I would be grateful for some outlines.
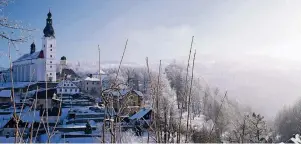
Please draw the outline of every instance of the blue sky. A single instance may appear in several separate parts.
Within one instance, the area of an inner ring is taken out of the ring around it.
[[[30,24],[32,28],[40,29],[34,32],[34,38],[27,43],[18,45],[20,52],[13,54],[13,60],[21,54],[28,53],[30,43],[34,40],[39,51],[41,44],[42,31],[45,25],[46,15],[50,7],[53,17],[53,23],[57,40],[57,57],[66,56],[69,61],[98,61],[97,45],[99,44],[101,48],[101,61],[118,61],[122,53],[125,41],[129,38],[128,48],[124,61],[144,64],[146,55],[150,58],[151,62],[157,62],[161,59],[173,59],[182,58],[187,56],[191,38],[194,34],[195,38],[194,47],[198,50],[198,55],[205,54],[213,55],[217,57],[227,55],[230,57],[247,54],[273,56],[273,57],[300,60],[299,56],[301,44],[301,12],[299,9],[300,1],[296,0],[285,1],[283,0],[212,0],[192,0],[188,1],[184,0],[114,0],[110,1],[100,0],[30,0],[26,1],[22,0],[17,0],[4,9],[4,13],[11,19],[20,20],[26,24]],[[0,51],[3,53],[7,52],[7,43],[1,39],[0,44]],[[2,56],[0,66],[7,67],[8,65],[7,57]]]
[[[58,47],[57,46],[58,58],[64,55],[71,60],[92,60],[98,56],[94,55],[97,50],[98,41],[102,39],[100,38],[92,37],[98,32],[97,30],[106,25],[112,18],[116,17],[129,8],[129,5],[122,5],[126,3],[121,1],[117,3],[108,3],[107,1],[89,0],[89,2],[85,1],[67,1],[55,0],[47,1],[33,0],[27,1],[17,0],[14,2],[9,4],[9,6],[4,9],[4,13],[12,20],[21,20],[24,24],[28,24],[32,28],[38,29],[33,34],[34,38],[26,43],[17,45],[21,52],[13,52],[13,59],[22,54],[29,52],[29,46],[32,41],[35,41],[38,50],[41,49],[41,43],[42,31],[46,23],[45,19],[49,9],[50,9],[53,15],[53,23],[56,35]],[[0,41],[1,46],[0,51],[7,53],[7,41]],[[2,56],[0,66],[7,66],[8,58]],[[133,5],[139,1],[133,1]],[[125,41],[124,37],[121,41]]]

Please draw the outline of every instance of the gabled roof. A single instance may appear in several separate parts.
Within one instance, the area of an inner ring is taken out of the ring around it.
[[[139,91],[135,90],[132,91],[135,92],[138,96],[143,97],[143,93]]]
[[[31,54],[29,53],[30,54],[25,54],[16,60],[12,62],[14,63],[15,62],[17,62],[27,60],[37,59],[40,58],[44,58],[44,54],[42,49],[41,51],[37,51],[37,52]]]
[[[139,95],[137,96],[143,97],[143,93],[139,91],[135,90],[124,89],[118,90],[113,90],[107,89],[109,90],[105,90],[104,93],[110,93],[114,96],[123,98],[121,97],[123,97],[130,93],[134,94],[132,93]]]

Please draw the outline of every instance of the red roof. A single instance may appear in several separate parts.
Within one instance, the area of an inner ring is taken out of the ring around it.
[[[44,55],[43,50],[41,50],[38,56],[38,58],[44,58]]]

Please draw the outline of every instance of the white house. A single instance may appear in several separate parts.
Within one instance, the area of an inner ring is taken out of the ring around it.
[[[90,76],[81,81],[81,85],[82,91],[84,91],[90,93],[100,94],[102,89],[101,87],[101,83],[100,79],[92,77],[92,74],[90,74]]]
[[[57,86],[57,95],[63,94],[64,95],[71,95],[80,93],[80,91],[77,85],[75,85],[72,81],[68,80],[64,80],[60,82]]]
[[[48,18],[46,20],[46,25],[43,31],[44,35],[42,38],[42,49],[38,51],[36,51],[36,46],[33,42],[31,45],[30,52],[31,53],[25,54],[13,62],[13,78],[15,82],[41,81],[46,81],[55,82],[56,80],[56,42],[54,30],[52,26],[52,15],[50,12],[47,14]]]

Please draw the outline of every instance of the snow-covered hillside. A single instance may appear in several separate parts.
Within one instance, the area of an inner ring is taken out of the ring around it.
[[[197,55],[196,64],[196,72],[198,76],[200,76],[204,84],[207,84],[211,87],[216,87],[223,91],[227,90],[229,97],[236,99],[236,101],[244,105],[252,106],[253,110],[260,112],[269,118],[273,118],[279,109],[286,105],[293,103],[298,98],[301,96],[301,91],[299,87],[301,84],[301,62],[279,59],[263,56],[253,55],[249,55],[230,57],[206,55],[200,55]],[[89,73],[97,72],[98,68],[98,62],[69,62],[68,66],[80,73]],[[101,69],[114,68],[118,67],[119,61],[113,62],[101,62]],[[123,66],[141,67],[145,67],[145,64],[129,63],[123,63]],[[154,71],[158,71],[158,63],[151,63],[150,66]],[[163,67],[174,61],[175,60],[165,60],[161,62]],[[175,61],[178,63],[186,64],[186,59],[185,58]]]

